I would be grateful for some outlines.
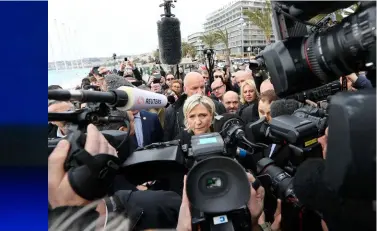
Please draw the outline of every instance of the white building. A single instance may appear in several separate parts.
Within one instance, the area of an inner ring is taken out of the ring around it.
[[[203,48],[203,44],[201,40],[200,39],[200,38],[203,34],[203,32],[197,32],[192,34],[187,37],[187,42],[195,47],[198,52],[197,54],[198,58],[200,56],[200,52],[201,52]]]
[[[207,16],[204,25],[205,33],[219,29],[223,30],[226,28],[229,34],[229,48],[231,48],[231,54],[247,56],[251,51],[255,51],[257,47],[262,48],[267,45],[263,31],[256,26],[249,22],[246,16],[242,17],[242,11],[246,9],[253,10],[258,8],[262,8],[266,5],[264,0],[237,0],[231,2]],[[217,44],[215,49],[219,54],[225,48],[225,44]],[[271,37],[271,42],[275,41],[273,34]]]

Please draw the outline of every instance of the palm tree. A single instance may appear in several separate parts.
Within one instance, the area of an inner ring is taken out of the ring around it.
[[[271,15],[272,15],[271,3],[267,0],[266,3],[265,7],[261,9],[252,10],[248,10],[248,9],[243,11],[243,14],[247,16],[249,21],[253,24],[259,27],[263,32],[267,43],[270,43],[271,40],[271,36],[273,32],[272,29]]]
[[[217,39],[217,40],[225,45],[225,50],[224,48],[225,54],[225,60],[227,65],[230,65],[230,54],[229,41],[229,37],[227,29],[225,27],[225,30],[222,30],[218,28],[217,31],[214,32]]]
[[[214,48],[214,47],[218,42],[218,38],[215,32],[210,32],[208,33],[201,36],[200,35],[200,39],[203,43],[204,44],[208,46],[208,48]]]
[[[197,50],[196,49],[194,45],[193,47],[193,45],[186,42],[182,42],[181,46],[182,48],[182,55],[183,57],[190,56],[191,58],[195,58],[196,54],[197,54]]]
[[[155,60],[159,60],[159,54],[160,56],[159,51],[159,49],[157,49],[153,52],[153,56]]]

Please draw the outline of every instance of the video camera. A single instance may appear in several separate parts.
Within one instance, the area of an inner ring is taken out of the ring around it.
[[[279,40],[265,48],[258,57],[250,63],[250,69],[266,69],[271,77],[271,81],[274,86],[276,92],[279,97],[284,97],[331,82],[338,79],[342,76],[361,71],[367,71],[369,79],[375,83],[375,49],[376,36],[375,32],[376,24],[376,2],[361,2],[358,7],[355,13],[345,18],[339,23],[334,26],[327,28],[321,28],[313,33],[307,31],[307,25],[314,27],[320,26],[305,21],[318,14],[325,13],[329,13],[343,7],[348,7],[355,2],[335,2],[330,4],[321,2],[305,2],[305,4],[299,2],[283,1],[272,1],[273,19],[274,31]]]
[[[117,130],[106,130],[101,132],[108,141],[118,152],[118,157],[103,153],[93,156],[85,150],[86,134],[85,135],[88,124],[93,124],[97,126],[112,123],[121,123],[119,127],[124,126],[130,129],[128,118],[125,116],[113,116],[112,113],[116,109],[120,111],[147,109],[166,105],[167,101],[166,97],[155,93],[145,91],[135,88],[122,86],[116,90],[107,92],[103,92],[83,90],[50,90],[47,98],[62,101],[72,101],[87,102],[87,107],[74,111],[58,113],[49,113],[48,116],[49,121],[63,121],[70,124],[67,134],[63,139],[67,139],[70,143],[70,148],[64,164],[65,171],[68,172],[69,182],[76,193],[87,200],[93,200],[101,198],[106,194],[120,168],[121,163],[120,156],[128,156],[124,152],[128,152],[128,133]],[[49,152],[55,149],[56,145],[61,139],[48,140]]]
[[[279,160],[277,163],[279,167],[283,168],[291,174],[294,174],[296,169],[302,162],[308,158],[322,157],[322,150],[320,145],[317,140],[321,133],[325,131],[327,118],[320,118],[309,115],[301,111],[297,111],[292,115],[283,115],[273,118],[267,123],[265,117],[263,117],[257,121],[247,124],[245,128],[246,138],[252,142],[256,143],[258,142],[266,144],[278,144],[284,147],[281,152],[276,154]]]

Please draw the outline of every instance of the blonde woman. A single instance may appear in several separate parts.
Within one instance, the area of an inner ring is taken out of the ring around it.
[[[207,133],[211,132],[212,124],[215,114],[215,106],[213,102],[209,97],[195,94],[189,97],[185,102],[183,108],[185,130],[178,134],[177,139],[180,139],[183,144],[189,144],[192,135],[198,135]]]
[[[255,114],[258,118],[258,109],[257,111],[258,105],[259,93],[257,90],[254,80],[249,79],[244,81],[241,85],[240,94],[240,99],[241,105],[238,111],[238,116],[242,116],[243,111],[248,107],[251,106],[256,109],[254,114],[253,112],[253,117]]]

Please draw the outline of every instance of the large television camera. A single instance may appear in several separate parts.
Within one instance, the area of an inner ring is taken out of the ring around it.
[[[278,96],[284,97],[331,82],[354,72],[367,71],[370,81],[375,84],[375,69],[376,35],[375,31],[376,25],[376,3],[372,1],[368,2],[361,2],[355,12],[334,26],[324,28],[306,21],[318,14],[327,14],[339,9],[348,7],[356,2],[334,2],[330,4],[322,2],[308,2],[272,1],[273,19],[273,29],[279,41],[267,46],[255,60],[250,63],[250,69],[256,69],[265,68],[269,73],[273,85]],[[308,25],[318,29],[313,32],[307,29]]]
[[[208,133],[201,135],[195,135],[191,137],[190,145],[184,144],[178,140],[174,141],[153,144],[139,151],[135,151],[125,162],[122,167],[122,172],[131,183],[135,184],[139,184],[146,181],[156,180],[160,180],[169,175],[182,173],[186,174],[188,171],[186,182],[186,192],[189,200],[192,206],[192,224],[194,229],[200,226],[200,230],[213,230],[215,226],[227,229],[231,227],[237,230],[250,230],[251,226],[250,214],[247,207],[247,203],[250,197],[250,187],[245,170],[238,162],[234,160],[236,156],[245,156],[239,152],[229,153],[222,136],[218,133]]]
[[[315,158],[322,157],[322,149],[317,139],[323,134],[327,124],[327,117],[322,118],[309,115],[301,111],[297,111],[292,115],[283,115],[273,118],[268,123],[264,117],[263,117],[257,121],[247,124],[245,128],[245,131],[247,139],[255,143],[260,142],[266,144],[278,144],[282,146],[281,152],[277,153],[275,161],[278,166],[291,174],[294,174],[296,169],[302,162],[308,158]]]

